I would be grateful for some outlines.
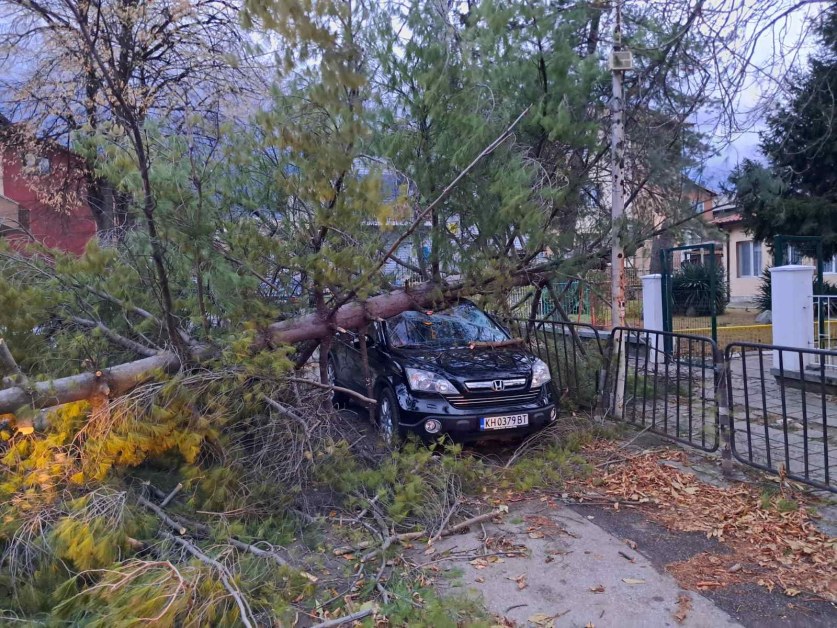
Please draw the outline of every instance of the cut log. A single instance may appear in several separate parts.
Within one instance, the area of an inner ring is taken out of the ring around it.
[[[269,326],[270,339],[276,344],[289,344],[326,337],[337,327],[345,329],[356,329],[372,321],[389,318],[407,310],[418,309],[438,309],[478,292],[477,287],[458,284],[441,286],[436,283],[429,282],[371,297],[363,302],[349,302],[337,309],[329,320],[315,313],[278,322]],[[18,385],[0,390],[0,414],[14,413],[23,407],[39,409],[91,398],[105,383],[111,397],[118,396],[151,379],[156,371],[175,372],[182,366],[175,352],[164,351],[153,356],[106,369],[32,384],[31,389]],[[207,345],[192,347],[191,358],[199,363],[217,354],[214,348]],[[512,284],[523,285],[532,280],[525,275],[519,274],[511,277]]]
[[[147,382],[159,371],[174,372],[180,367],[180,360],[173,352],[163,352],[155,356],[120,365],[101,371],[89,372],[44,382],[33,383],[28,391],[25,387],[18,386],[0,390],[0,414],[14,413],[24,406],[38,409],[88,399],[101,389],[103,383],[107,385],[110,396],[119,396],[140,384]]]
[[[466,294],[463,285],[440,287],[437,283],[428,282],[374,296],[363,302],[350,302],[337,309],[329,322],[315,313],[271,324],[269,328],[272,341],[277,344],[292,344],[306,340],[324,337],[332,333],[335,326],[347,329],[354,329],[362,326],[372,320],[389,318],[407,310],[437,307],[454,301]]]

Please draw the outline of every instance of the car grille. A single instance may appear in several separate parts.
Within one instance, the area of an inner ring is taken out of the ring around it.
[[[520,405],[534,402],[540,394],[539,390],[525,392],[515,393],[496,394],[488,396],[470,397],[458,395],[445,397],[453,407],[462,409],[467,408],[481,408],[508,405]]]
[[[519,378],[494,380],[474,381],[463,382],[465,387],[469,392],[489,392],[502,390],[511,391],[524,390],[526,387],[527,380],[524,376]],[[498,383],[502,388],[494,388]]]

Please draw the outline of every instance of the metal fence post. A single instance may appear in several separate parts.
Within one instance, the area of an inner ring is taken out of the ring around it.
[[[724,477],[730,477],[732,473],[732,447],[733,427],[731,410],[729,405],[728,386],[729,369],[725,356],[725,352],[716,345],[713,345],[715,368],[715,393],[718,416],[718,427],[720,431],[720,439],[722,443],[721,466]]]
[[[602,422],[612,415],[614,410],[614,396],[611,390],[612,382],[611,378],[613,357],[612,354],[613,344],[612,333],[607,336],[607,343],[602,351],[603,360],[601,369],[598,376],[601,383],[597,404],[601,409],[598,417]]]

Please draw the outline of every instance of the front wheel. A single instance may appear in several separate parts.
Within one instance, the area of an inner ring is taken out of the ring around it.
[[[327,365],[327,377],[328,385],[332,387],[337,386],[336,371],[336,366],[333,358],[329,357]],[[347,400],[343,394],[336,391],[332,388],[330,392],[330,399],[334,407],[339,409],[345,407]]]
[[[391,447],[395,447],[399,445],[402,439],[401,429],[399,422],[399,407],[393,391],[388,388],[384,388],[378,396],[377,418],[378,428],[382,438],[387,445]]]

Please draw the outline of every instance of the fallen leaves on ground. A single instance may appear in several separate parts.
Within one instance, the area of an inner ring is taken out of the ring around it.
[[[526,515],[524,518],[527,524],[527,531],[529,538],[535,539],[552,538],[561,533],[568,533],[551,518],[539,515]]]
[[[502,563],[504,562],[503,558],[496,556],[488,556],[484,558],[477,558],[470,561],[469,562],[475,569],[479,570],[484,569],[493,564]]]
[[[517,586],[519,590],[526,588],[527,584],[526,574],[521,574],[514,577],[507,577],[507,579],[516,582]]]
[[[678,597],[677,604],[677,611],[672,615],[677,623],[683,623],[687,617],[690,610],[691,610],[692,604],[690,596],[682,592]]]
[[[541,628],[550,628],[554,625],[553,616],[542,613],[538,613],[529,617],[528,620],[530,623]]]
[[[751,579],[756,575],[742,568],[731,570],[737,564],[755,566],[762,582],[777,585],[789,595],[797,591],[807,591],[837,602],[837,538],[830,537],[816,528],[804,506],[790,512],[779,512],[775,503],[778,497],[765,501],[757,488],[742,483],[720,488],[703,482],[694,476],[674,468],[665,462],[688,462],[687,453],[675,450],[656,450],[630,456],[626,461],[610,466],[610,471],[589,481],[599,490],[626,503],[645,504],[644,510],[654,519],[671,529],[686,532],[700,532],[723,543],[733,551],[717,563],[700,554],[686,561],[669,566],[672,573],[685,579],[684,588],[708,588],[724,586],[747,576]],[[594,455],[614,456],[617,447],[608,443],[596,443]]]
[[[753,579],[753,569],[744,569],[736,553],[728,554],[718,554],[706,552],[701,552],[685,560],[667,565],[666,570],[673,575],[683,587],[692,590],[703,590],[747,582]]]
[[[529,553],[526,545],[516,543],[505,535],[499,536],[489,536],[485,539],[484,544],[486,548],[494,552],[505,555],[507,557],[514,557],[525,556]]]
[[[589,589],[589,590],[594,593],[604,593],[605,591],[605,587],[601,584],[598,585]]]
[[[540,628],[554,628],[556,619],[561,617],[569,613],[570,609],[553,615],[549,615],[542,613],[537,613],[532,615],[528,618],[528,622]]]

